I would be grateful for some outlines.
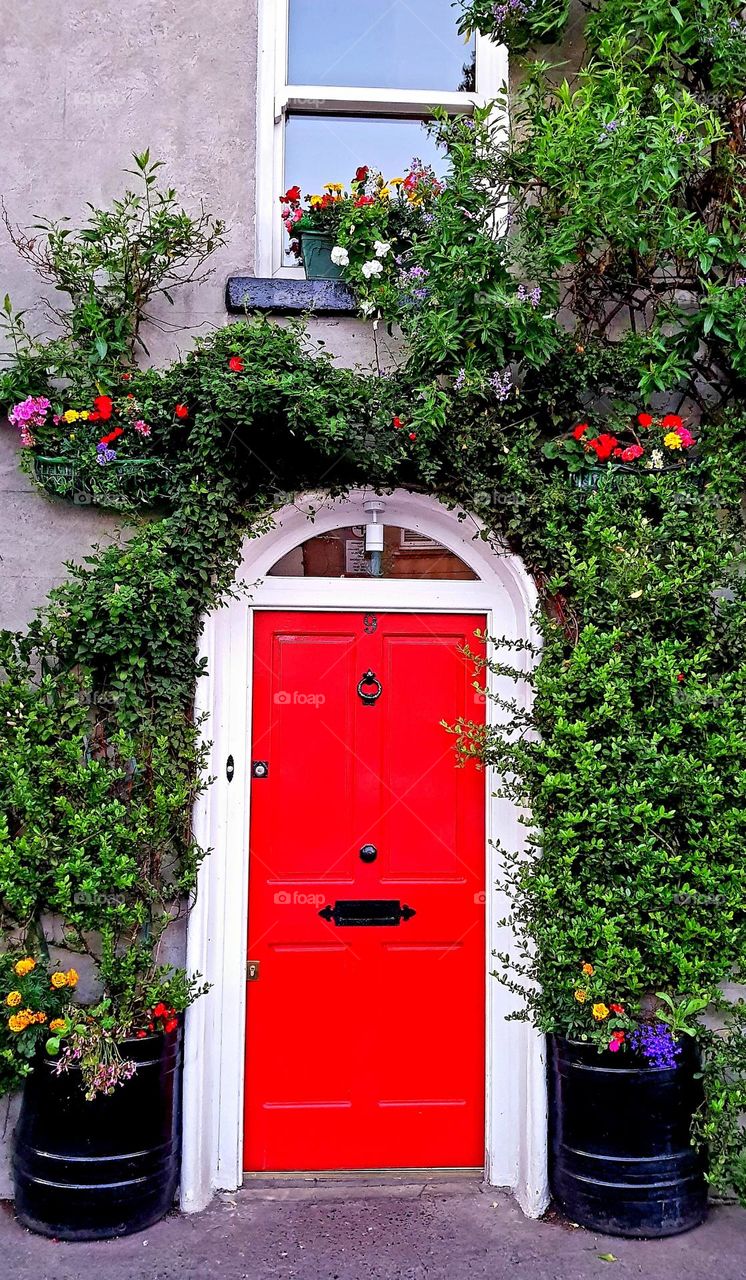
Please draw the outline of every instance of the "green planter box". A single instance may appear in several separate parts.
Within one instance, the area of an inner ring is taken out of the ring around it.
[[[324,232],[316,231],[304,231],[298,234],[303,265],[308,279],[341,279],[344,269],[332,262],[331,253],[335,243],[333,237]]]
[[[34,455],[33,474],[37,483],[47,492],[70,500],[79,505],[92,505],[112,507],[156,499],[159,491],[159,481],[166,477],[166,468],[160,459],[117,459],[101,469],[100,484],[98,475],[82,471],[73,457]]]

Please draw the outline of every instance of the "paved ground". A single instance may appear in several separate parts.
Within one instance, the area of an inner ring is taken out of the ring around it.
[[[648,1280],[742,1280],[746,1273],[746,1212],[731,1207],[715,1209],[704,1226],[684,1236],[657,1242],[611,1240],[555,1220],[528,1223],[508,1195],[470,1183],[365,1187],[344,1185],[256,1188],[219,1196],[206,1213],[184,1217],[173,1215],[145,1233],[105,1243],[71,1245],[32,1236],[17,1225],[7,1202],[0,1210],[0,1277],[16,1280],[190,1280],[402,1280],[501,1280],[584,1280],[607,1276],[612,1280],[643,1276]]]

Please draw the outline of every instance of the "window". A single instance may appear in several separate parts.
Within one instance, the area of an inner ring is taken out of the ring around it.
[[[278,197],[291,185],[299,184],[304,194],[319,190],[329,181],[349,182],[359,164],[368,164],[390,177],[407,171],[415,155],[442,173],[445,161],[421,126],[436,104],[455,114],[466,112],[494,96],[508,77],[506,51],[479,36],[466,43],[457,33],[457,11],[450,0],[260,0],[259,38],[256,274],[294,276],[301,271],[284,255],[287,243],[279,217]]]
[[[273,577],[379,577],[401,579],[474,580],[478,575],[458,557],[438,542],[413,531],[392,526],[383,526],[383,551],[378,554],[366,552],[365,526],[351,526],[312,537],[290,552],[274,565],[269,575]]]

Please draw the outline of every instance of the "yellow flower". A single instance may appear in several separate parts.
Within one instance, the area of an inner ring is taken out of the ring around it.
[[[324,190],[333,193],[338,193],[342,192],[343,188],[343,184],[339,183],[328,183],[324,185]]]
[[[582,973],[588,976],[592,976],[595,971],[593,966],[589,963],[584,963],[582,966]]]
[[[599,1021],[605,1020],[609,1015],[609,1009],[604,1003],[600,1002],[593,1005],[592,1009],[593,1017]]]
[[[389,186],[383,186],[378,193],[379,198],[383,200],[389,198],[391,193]]]
[[[21,992],[14,990],[8,994],[5,1001],[6,1005],[12,1008],[16,1007],[22,1002],[22,996]]]
[[[77,985],[79,976],[75,969],[72,968],[67,971],[66,978],[68,987],[73,988]]]
[[[62,416],[64,421],[68,423],[72,423],[77,421],[80,417],[79,412],[71,409],[66,411]]]
[[[321,204],[323,197],[320,195],[312,195],[310,198],[310,203],[313,208]]]
[[[82,411],[79,415],[80,419],[86,421],[90,416],[89,411]]]
[[[663,444],[670,449],[682,449],[682,441],[680,436],[675,432],[668,432],[664,438]]]
[[[29,1025],[29,1021],[24,1012],[10,1016],[8,1021],[8,1025],[11,1032],[16,1033],[22,1032]]]
[[[574,994],[574,998],[581,1004],[585,1002],[587,997],[587,992],[583,989],[577,989]]]
[[[55,1032],[64,1031],[66,1024],[66,1020],[63,1018],[55,1018],[49,1023],[50,1031]]]
[[[68,981],[67,976],[64,972],[56,971],[51,976],[50,980],[53,987],[57,989],[60,989],[66,986]]]
[[[36,963],[34,959],[30,957],[27,957],[20,960],[15,964],[14,969],[15,973],[21,977],[25,976],[29,973],[36,967]]]
[[[398,187],[404,183],[404,179],[400,177],[396,177],[389,180],[388,186]]]

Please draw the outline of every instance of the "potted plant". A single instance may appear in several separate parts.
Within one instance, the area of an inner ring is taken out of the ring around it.
[[[105,394],[95,395],[87,407],[82,396],[70,396],[84,407],[61,404],[55,407],[47,396],[29,396],[12,407],[8,415],[10,423],[19,430],[20,440],[29,460],[27,465],[38,484],[48,492],[86,504],[114,506],[134,500],[153,501],[161,491],[166,472],[164,461],[152,451],[152,426],[143,418],[141,405],[132,392],[115,397]]]
[[[595,489],[605,476],[611,478],[618,473],[640,474],[646,472],[662,473],[681,468],[696,451],[697,440],[680,415],[675,412],[657,416],[643,410],[631,422],[628,416],[622,416],[602,430],[594,431],[588,422],[580,422],[569,431],[545,443],[544,454],[551,459],[561,459],[568,467],[579,489]]]
[[[299,186],[293,186],[280,198],[282,222],[290,238],[289,252],[302,261],[308,279],[345,279],[360,289],[396,277],[400,253],[408,246],[442,188],[433,170],[414,160],[407,176],[385,180],[381,173],[367,166],[359,166],[347,192],[342,184],[334,182],[325,185],[323,194],[306,195],[304,204]]]
[[[23,1101],[15,1135],[13,1165],[16,1216],[23,1225],[38,1233],[66,1240],[111,1238],[146,1228],[170,1211],[178,1183],[180,1148],[180,1104],[183,1012],[189,1003],[206,989],[180,972],[160,969],[139,985],[139,995],[117,1004],[108,995],[86,1008],[72,999],[79,978],[75,970],[50,969],[44,959],[6,953],[0,961],[4,1011],[1,1058],[24,1079]]]
[[[706,1159],[702,1147],[692,1142],[692,1126],[704,1102],[700,1056],[691,1019],[706,1006],[707,1000],[692,998],[676,1004],[666,993],[650,994],[633,1007],[612,998],[590,962],[582,963],[573,997],[579,1014],[568,1020],[568,1034],[549,1037],[550,1186],[557,1204],[574,1223],[609,1234],[647,1238],[678,1234],[702,1223],[707,1211]]]

